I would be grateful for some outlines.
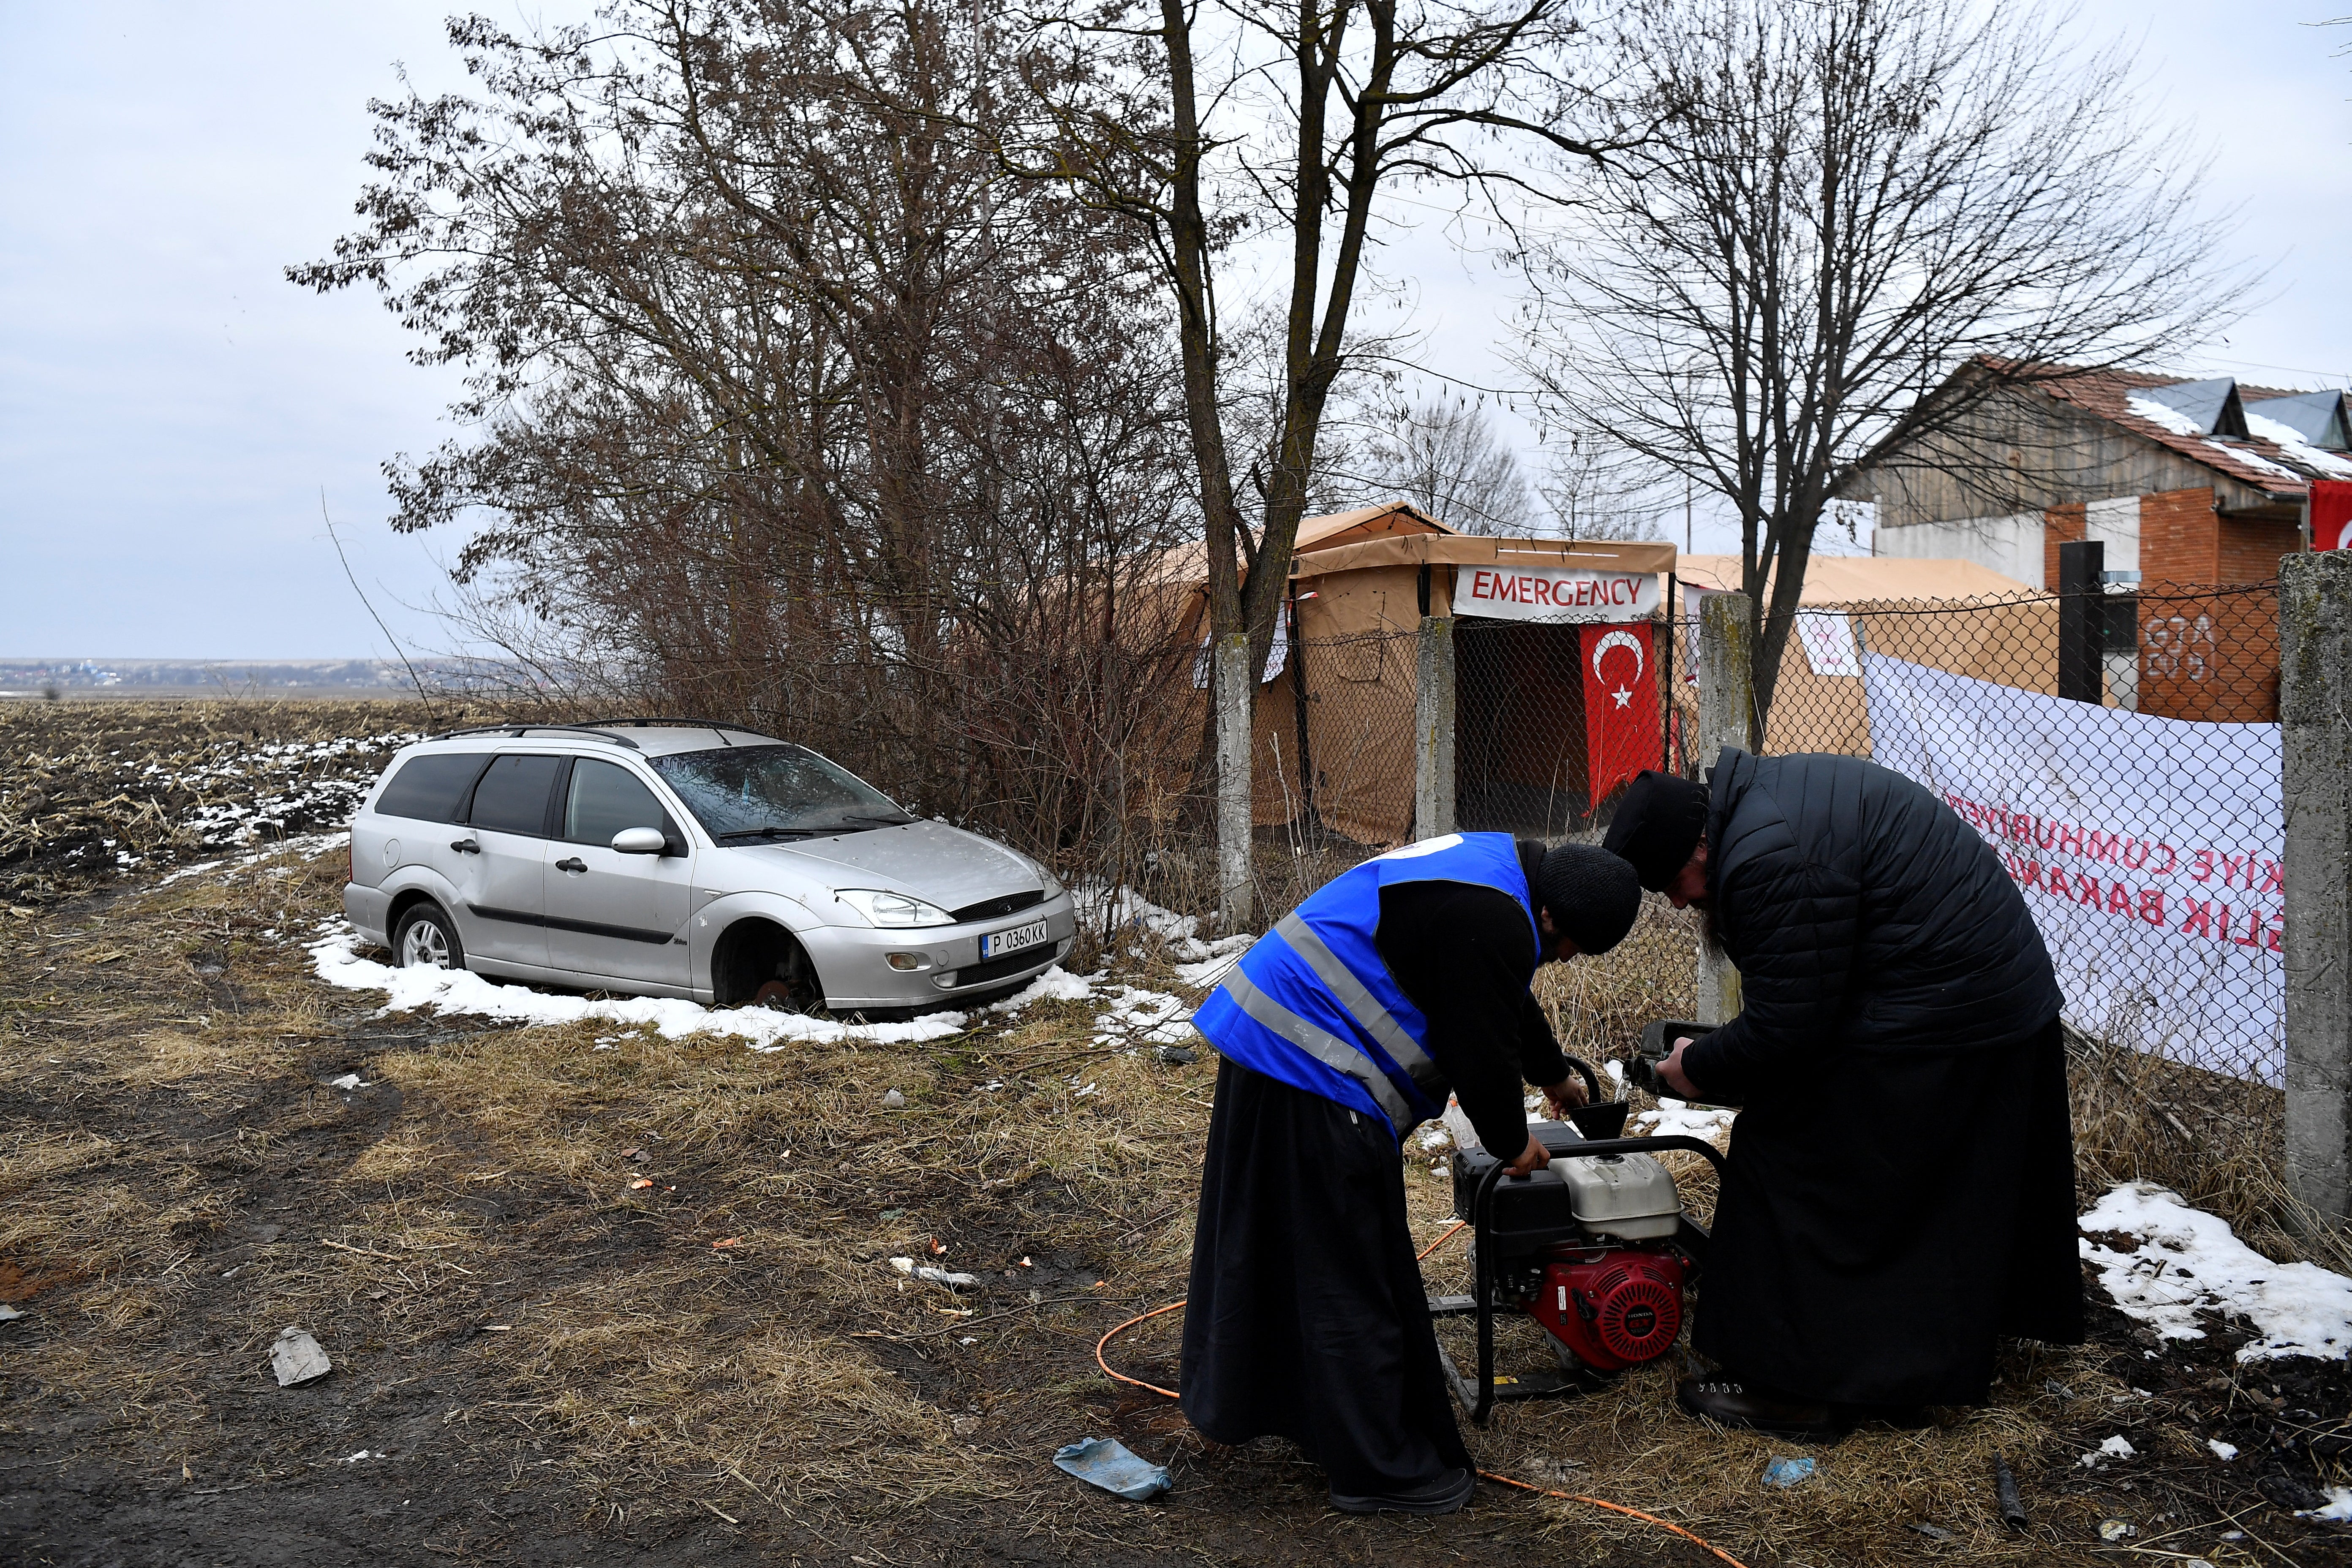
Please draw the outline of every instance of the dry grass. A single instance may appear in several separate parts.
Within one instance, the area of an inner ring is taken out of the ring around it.
[[[1015,1542],[1032,1534],[1222,1560],[1360,1559],[1431,1562],[1487,1536],[1574,1562],[1696,1561],[1643,1524],[1539,1500],[1491,1498],[1465,1522],[1412,1532],[1332,1519],[1312,1470],[1275,1453],[1209,1451],[1158,1402],[1127,1397],[1093,1367],[1094,1340],[1119,1318],[1181,1294],[1212,1074],[1101,1043],[1083,1005],[1045,1005],[919,1047],[841,1040],[760,1054],[733,1040],[600,1026],[478,1030],[461,1018],[371,1016],[374,999],[319,985],[299,940],[335,906],[340,858],[252,865],[18,921],[0,964],[0,1294],[34,1310],[41,1338],[17,1354],[16,1425],[50,1421],[83,1461],[169,1454],[194,1478],[298,1476],[377,1436],[305,1426],[268,1405],[267,1347],[288,1322],[317,1331],[353,1405],[479,1487],[551,1488],[583,1529],[716,1529],[722,1511],[776,1549],[844,1561],[843,1542]],[[1761,1487],[1763,1460],[1788,1446],[1693,1425],[1671,1408],[1671,1362],[1575,1403],[1507,1406],[1470,1442],[1494,1471],[1659,1512],[1756,1563],[2090,1561],[2095,1519],[2155,1504],[2104,1492],[2072,1460],[2121,1385],[2099,1350],[2011,1352],[1994,1404],[1919,1434],[1869,1428],[1821,1455],[1820,1475],[1788,1493]],[[2078,1048],[2075,1102],[2086,1185],[2130,1174],[2168,1181],[2278,1254],[2286,1235],[2273,1173],[2276,1097]],[[1570,1050],[1617,1057],[1643,1021],[1688,1007],[1690,928],[1661,906],[1610,956],[1547,972],[1538,990]],[[1107,1430],[1179,1467],[1182,1492],[1160,1510],[1103,1504],[1043,1465],[1058,1444]],[[2006,1452],[2035,1500],[2035,1532],[2013,1537],[1992,1517],[1987,1474],[1992,1450]],[[1116,1361],[1167,1382],[1181,1320],[1171,1314],[1118,1342]],[[962,1295],[902,1279],[893,1255],[971,1270],[984,1288]],[[1451,1203],[1446,1183],[1407,1173],[1415,1231],[1435,1237]],[[2151,1406],[2133,1439],[2187,1466],[2208,1458]],[[1530,1324],[1508,1326],[1504,1358],[1546,1360]],[[1147,954],[1126,979],[1172,987],[1165,962]],[[1459,1245],[1430,1260],[1433,1285],[1451,1284]],[[373,1086],[347,1095],[325,1084],[350,1070]]]

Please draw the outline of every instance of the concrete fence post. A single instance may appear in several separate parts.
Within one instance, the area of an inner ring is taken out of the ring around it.
[[[1252,825],[1252,687],[1247,634],[1234,633],[1220,638],[1214,650],[1213,688],[1216,709],[1217,761],[1216,835],[1220,932],[1229,933],[1248,930],[1253,913]]]
[[[1416,674],[1416,769],[1413,826],[1415,838],[1427,838],[1450,833],[1455,830],[1455,761],[1454,757],[1455,671],[1452,616],[1423,616],[1420,624]]]
[[[1738,592],[1706,594],[1700,605],[1698,666],[1699,698],[1695,761],[1702,770],[1712,767],[1720,749],[1727,744],[1754,753],[1759,744],[1754,724],[1754,697],[1749,596]],[[1696,1023],[1723,1024],[1738,1015],[1741,1007],[1739,973],[1717,945],[1702,934],[1698,943],[1696,985]]]
[[[2286,1173],[2290,1192],[2317,1216],[2338,1225],[2352,1215],[2352,552],[2291,554],[2281,562],[2279,599],[2283,755]]]

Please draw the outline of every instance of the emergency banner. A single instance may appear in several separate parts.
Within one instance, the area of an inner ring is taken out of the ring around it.
[[[2204,722],[2163,718],[2032,693],[1865,651],[1864,675],[1874,760],[1924,784],[1984,834],[2020,888],[2055,963],[2068,1021],[2085,1032],[2225,1073],[2281,1083],[2284,1069],[2282,743],[2278,724]]]
[[[1660,600],[1658,576],[1654,574],[1499,564],[1465,564],[1457,569],[1452,598],[1454,613],[1514,620],[1585,622],[1629,622],[1645,620],[1656,612]]]
[[[1587,626],[1580,628],[1590,801],[1597,803],[1647,767],[1658,767],[1663,749],[1652,626],[1645,622],[1624,626]]]

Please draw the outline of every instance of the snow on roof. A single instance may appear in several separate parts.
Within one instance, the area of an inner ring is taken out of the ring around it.
[[[2065,374],[2062,366],[2044,366],[2032,371],[2030,383],[2056,400],[2139,436],[2252,488],[2274,495],[2301,496],[2309,479],[2346,477],[2345,458],[2320,451],[2298,428],[2306,399],[2321,407],[2342,393],[2314,393],[2246,385],[2227,378],[2195,380],[2143,373],[2095,370]],[[2292,445],[2278,437],[2283,428],[2298,437]]]
[[[2347,418],[2347,394],[2338,390],[2250,400],[2243,405],[2250,426],[2256,416],[2291,428],[2299,438],[2313,446],[2341,452],[2352,447],[2352,418]]]

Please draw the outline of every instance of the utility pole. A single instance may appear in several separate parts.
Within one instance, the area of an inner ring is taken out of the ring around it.
[[[1416,766],[1413,834],[1418,840],[1437,837],[1455,831],[1455,771],[1454,750],[1455,677],[1453,617],[1424,615],[1421,619],[1416,675]]]

